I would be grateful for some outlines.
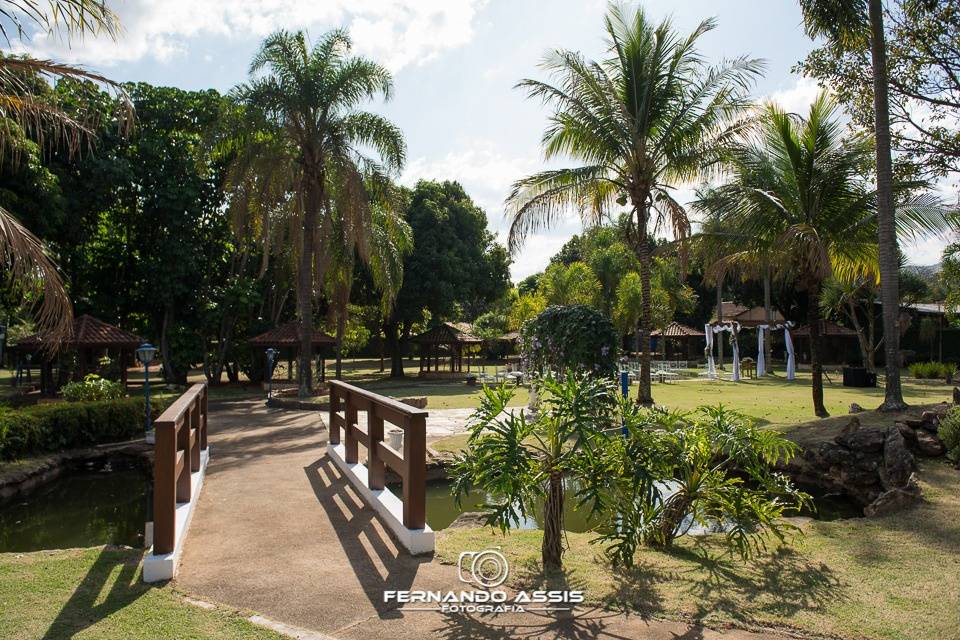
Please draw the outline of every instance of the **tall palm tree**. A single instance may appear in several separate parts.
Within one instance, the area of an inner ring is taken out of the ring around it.
[[[845,136],[836,103],[825,92],[818,95],[805,118],[787,113],[774,104],[765,105],[756,128],[730,148],[729,166],[731,181],[706,193],[698,205],[715,213],[723,225],[750,240],[739,250],[722,259],[720,268],[757,261],[757,253],[777,266],[780,277],[791,277],[808,296],[807,319],[810,328],[813,406],[817,417],[829,415],[823,403],[821,297],[823,284],[831,275],[846,280],[876,269],[877,193],[863,177],[873,153],[872,139],[864,135]],[[897,221],[904,233],[938,232],[946,223],[943,211],[934,198],[921,197],[902,205]]]
[[[392,77],[385,68],[367,59],[350,55],[352,41],[344,30],[335,30],[325,34],[310,48],[303,32],[278,31],[265,39],[250,66],[250,80],[234,90],[241,101],[260,110],[294,149],[299,221],[299,251],[297,273],[297,297],[300,335],[299,372],[299,394],[306,397],[312,387],[311,344],[314,294],[322,282],[327,259],[317,251],[333,222],[332,191],[337,191],[341,198],[360,198],[364,192],[363,173],[368,168],[382,166],[385,171],[398,171],[404,162],[405,142],[398,128],[382,116],[357,109],[360,105],[379,96],[388,99],[392,91]],[[371,148],[379,158],[375,159],[362,154],[360,148]]]
[[[640,263],[643,304],[639,333],[643,350],[638,402],[652,404],[650,371],[651,289],[651,234],[668,227],[676,237],[685,238],[691,229],[685,210],[671,195],[672,186],[700,177],[718,162],[727,143],[744,124],[740,118],[748,105],[746,91],[763,64],[743,57],[718,67],[707,66],[697,48],[698,39],[717,25],[707,19],[685,38],[676,32],[669,20],[653,25],[641,8],[631,12],[611,3],[604,19],[608,57],[598,61],[587,60],[577,52],[559,50],[550,54],[542,65],[556,81],[523,80],[518,86],[555,108],[541,142],[547,160],[565,156],[583,164],[575,167],[544,171],[516,181],[506,203],[513,218],[508,239],[512,252],[517,250],[527,235],[551,224],[572,210],[579,210],[586,224],[598,224],[614,205],[629,207],[627,234]]]
[[[0,54],[0,154],[5,162],[16,164],[21,161],[17,140],[25,136],[36,141],[43,148],[63,147],[72,156],[92,146],[95,139],[95,124],[84,120],[84,114],[67,113],[41,92],[48,84],[60,79],[91,81],[112,91],[119,97],[122,108],[118,121],[125,131],[133,121],[133,111],[129,99],[120,85],[100,75],[75,66],[23,56],[14,57]],[[57,266],[44,243],[23,226],[11,212],[0,206],[0,264],[8,273],[9,283],[36,301],[35,314],[37,329],[47,337],[53,349],[72,329],[72,304]],[[117,17],[103,2],[92,0],[53,0],[45,4],[28,0],[0,0],[0,36],[9,43],[12,35],[7,29],[12,25],[18,37],[26,37],[27,25],[32,24],[47,32],[62,32],[71,37],[102,32],[113,38],[118,34],[119,24]]]
[[[899,286],[898,253],[894,206],[894,195],[889,114],[887,61],[882,0],[800,0],[807,32],[812,37],[827,36],[838,46],[846,48],[858,42],[869,41],[873,76],[875,153],[878,205],[879,274],[882,309],[885,363],[885,395],[881,410],[898,411],[906,407],[902,394],[900,378],[899,327]]]

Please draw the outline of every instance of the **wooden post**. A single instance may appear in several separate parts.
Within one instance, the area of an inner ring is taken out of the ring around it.
[[[425,416],[410,416],[404,436],[403,449],[404,464],[407,468],[406,476],[403,481],[403,525],[409,529],[423,529],[425,524],[426,441],[425,422]]]
[[[178,474],[176,485],[176,496],[177,502],[189,502],[191,497],[190,450],[190,424],[193,407],[188,407],[181,422],[175,426],[176,434],[175,474]],[[177,459],[182,451],[183,457],[177,465]]]
[[[329,435],[329,443],[335,445],[340,443],[340,430],[336,420],[338,417],[337,413],[341,408],[341,402],[340,389],[333,383],[330,390],[330,401],[328,425]]]
[[[200,400],[201,416],[201,433],[200,435],[201,449],[206,450],[208,446],[207,434],[208,416],[208,396],[206,384],[202,391]]]
[[[172,552],[174,548],[175,532],[176,489],[175,464],[177,447],[175,426],[171,423],[157,421],[155,425],[154,493],[153,501],[154,553],[158,555]]]
[[[384,419],[377,414],[377,406],[372,403],[367,413],[368,427],[367,465],[368,469],[368,487],[373,490],[384,489],[386,465],[379,455],[378,444],[384,440]]]
[[[189,424],[183,426],[189,430],[189,437],[188,439],[190,456],[190,472],[196,472],[200,470],[201,458],[201,446],[202,442],[201,429],[201,423],[202,415],[200,406],[196,406],[193,410],[188,413]]]
[[[347,463],[354,464],[358,462],[358,442],[352,427],[357,424],[357,408],[353,403],[351,398],[348,393],[346,396],[345,417],[345,460]]]

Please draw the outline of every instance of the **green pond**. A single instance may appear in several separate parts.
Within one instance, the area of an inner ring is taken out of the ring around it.
[[[0,552],[22,552],[46,549],[85,547],[108,544],[142,547],[149,488],[148,475],[134,464],[123,461],[112,461],[103,465],[71,471],[27,493],[12,497],[0,505]]]

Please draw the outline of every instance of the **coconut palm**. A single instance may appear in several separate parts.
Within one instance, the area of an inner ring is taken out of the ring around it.
[[[352,206],[344,201],[366,197],[363,176],[368,169],[396,171],[403,165],[405,144],[400,130],[382,116],[357,109],[360,105],[379,96],[388,99],[392,91],[392,77],[385,68],[367,59],[350,55],[351,41],[345,30],[335,30],[324,34],[311,48],[303,32],[278,31],[265,39],[250,66],[250,80],[235,89],[235,96],[244,103],[263,112],[273,127],[294,150],[296,161],[293,165],[299,223],[299,250],[297,269],[298,312],[300,329],[299,390],[301,396],[307,395],[312,387],[311,344],[314,293],[321,286],[328,261],[318,250],[333,224],[333,191],[338,194],[338,206]],[[371,149],[379,159],[362,155],[360,148]]]
[[[812,38],[826,36],[839,46],[846,48],[869,40],[873,76],[875,153],[877,183],[880,296],[882,305],[883,332],[885,347],[885,398],[880,410],[899,411],[906,407],[902,394],[900,379],[899,326],[899,277],[889,116],[887,63],[882,0],[800,0],[807,32]]]
[[[518,86],[555,109],[541,141],[547,160],[565,156],[579,162],[580,166],[543,171],[517,181],[506,201],[512,220],[508,241],[515,252],[529,234],[549,226],[572,210],[580,211],[585,224],[598,224],[615,205],[628,207],[627,235],[639,260],[644,302],[639,331],[643,349],[638,402],[652,404],[650,377],[650,328],[651,233],[670,228],[675,237],[687,237],[690,228],[685,209],[671,196],[672,186],[700,177],[720,159],[724,148],[744,123],[739,119],[747,106],[746,90],[762,64],[743,57],[718,67],[707,66],[697,48],[698,39],[716,26],[713,20],[704,21],[685,38],[675,31],[669,19],[655,26],[641,9],[630,12],[611,4],[604,21],[608,57],[599,61],[588,60],[576,52],[561,50],[551,53],[542,65],[554,81],[524,80]]]
[[[828,416],[823,402],[820,299],[824,282],[831,276],[850,280],[876,269],[877,193],[863,177],[873,155],[872,139],[862,134],[846,136],[834,101],[825,92],[818,95],[805,118],[785,112],[773,103],[764,106],[757,127],[730,148],[729,168],[733,178],[727,183],[704,194],[697,206],[713,212],[721,224],[751,241],[721,260],[718,269],[756,261],[760,255],[771,264],[777,264],[780,277],[791,277],[808,296],[808,322],[810,327],[813,406],[817,416]],[[943,211],[934,198],[920,197],[901,206],[897,221],[903,233],[937,232],[948,224]]]
[[[53,102],[46,91],[49,84],[61,79],[91,81],[112,91],[119,97],[123,109],[118,120],[124,130],[133,120],[132,106],[122,87],[103,76],[75,66],[23,56],[14,57],[3,54],[0,58],[0,155],[6,161],[15,164],[21,161],[19,141],[25,136],[35,141],[43,148],[65,148],[72,157],[94,143],[96,124],[85,120],[85,114],[68,113]],[[13,213],[0,207],[0,263],[8,272],[9,284],[27,294],[26,298],[35,301],[35,316],[37,328],[48,337],[53,348],[70,332],[72,325],[72,305],[60,273],[46,246],[19,222]],[[115,38],[119,28],[117,17],[104,3],[93,0],[54,0],[47,2],[0,0],[0,36],[9,43],[12,35],[8,30],[12,24],[17,36],[26,37],[26,27],[31,24],[47,32],[62,32],[71,37],[100,32]]]

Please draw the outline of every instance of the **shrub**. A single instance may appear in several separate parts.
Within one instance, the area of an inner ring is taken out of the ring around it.
[[[582,305],[551,306],[525,324],[521,331],[521,351],[529,369],[535,372],[564,372],[571,369],[577,372],[600,376],[612,376],[616,372],[618,336],[613,324],[605,315],[594,309]]]
[[[948,458],[955,462],[960,462],[960,408],[955,407],[949,411],[941,421],[938,430],[938,435],[943,442],[947,449],[947,454]]]
[[[138,397],[99,401],[59,403],[16,409],[0,408],[0,459],[14,459],[62,450],[130,439],[142,434],[144,430],[145,410],[143,399]],[[151,409],[156,416],[170,401],[154,399]]]
[[[96,374],[89,374],[80,382],[72,382],[65,385],[61,390],[63,398],[69,402],[121,399],[125,396],[124,387],[119,383],[105,379]]]
[[[951,379],[956,373],[957,366],[953,363],[927,362],[911,364],[909,369],[912,376],[918,379]]]

